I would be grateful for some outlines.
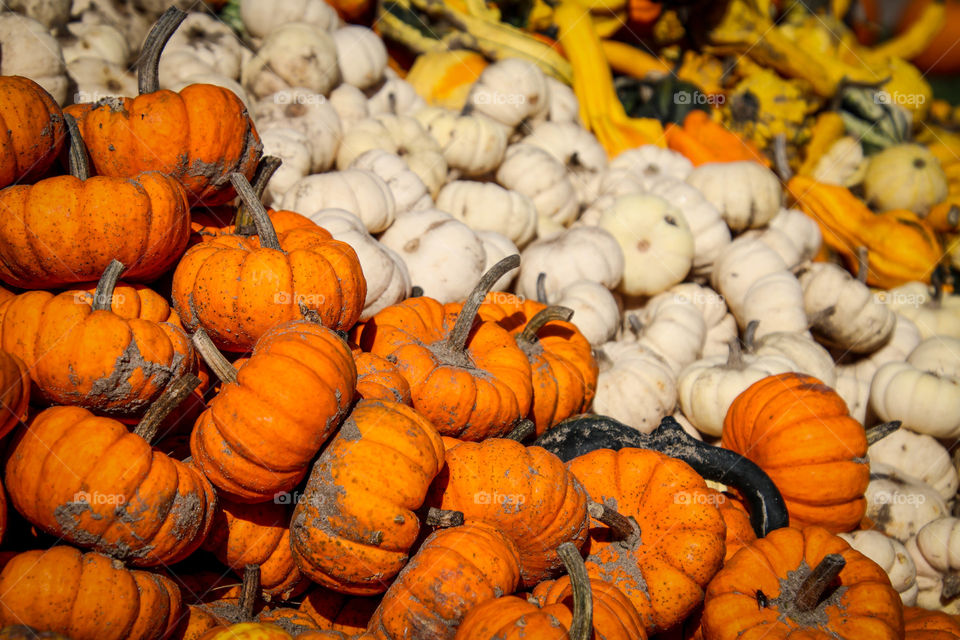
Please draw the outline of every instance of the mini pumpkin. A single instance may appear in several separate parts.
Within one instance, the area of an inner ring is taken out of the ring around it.
[[[533,203],[528,197],[520,193],[503,188],[493,183],[486,183],[457,180],[449,183],[442,188],[437,196],[436,207],[449,213],[477,231],[486,230],[496,231],[505,235],[518,246],[522,247],[534,238],[537,226],[537,212]]]
[[[361,399],[387,401],[411,405],[411,394],[409,385],[397,369],[395,365],[386,359],[371,353],[356,350],[353,355],[357,370],[357,382],[356,397]]]
[[[243,86],[253,97],[262,98],[281,90],[297,87],[325,96],[339,83],[341,78],[336,45],[331,33],[322,27],[300,21],[281,24],[267,34],[253,56],[243,65],[241,80]]]
[[[731,229],[736,232],[764,226],[779,212],[782,199],[782,190],[778,178],[771,170],[756,162],[748,161],[737,162],[710,162],[697,167],[687,176],[686,181],[701,192],[706,199],[715,205]],[[729,187],[734,184],[739,185],[736,190]]]
[[[387,51],[383,41],[374,31],[359,25],[346,25],[334,31],[333,35],[341,77],[344,82],[362,89],[370,88],[381,80],[387,64]]]
[[[400,156],[382,149],[377,148],[366,151],[355,158],[350,164],[348,168],[360,169],[370,171],[379,177],[386,183],[392,194],[395,202],[398,216],[410,211],[428,209],[433,206],[432,194],[423,180],[411,167],[410,163]]]
[[[506,133],[500,124],[482,114],[462,114],[439,107],[427,107],[417,112],[415,116],[434,139],[439,143],[448,166],[459,171],[468,176],[478,176],[491,172],[500,165],[507,147]]]
[[[926,147],[918,144],[902,144],[887,147],[870,158],[864,178],[864,191],[867,202],[881,211],[900,210],[905,209],[924,216],[932,206],[942,201],[947,195],[947,180],[939,161]]]
[[[904,618],[905,640],[952,640],[960,637],[960,621],[955,617],[939,611],[932,611],[919,607],[908,606],[904,608]]]
[[[393,224],[396,214],[396,205],[391,191],[387,184],[373,172],[360,169],[348,169],[340,171],[310,175],[297,181],[285,192],[281,204],[283,208],[303,212],[313,220],[321,210],[329,208],[340,208],[352,212],[362,220],[368,231],[375,233],[382,232]]]
[[[916,605],[930,609],[938,609],[956,598],[960,584],[960,564],[956,551],[957,545],[960,541],[960,520],[953,517],[939,517],[925,524],[905,542],[906,549],[916,566],[916,580],[919,591]]]
[[[0,438],[11,432],[19,423],[26,420],[29,407],[30,391],[31,383],[27,368],[23,361],[15,355],[4,351],[0,351],[0,408]],[[5,517],[5,509],[1,509],[4,513],[1,517]],[[0,537],[2,537],[2,527],[0,527]]]
[[[259,127],[266,129],[273,127],[291,128],[303,134],[306,138],[306,143],[313,172],[325,171],[331,168],[337,156],[343,132],[343,128],[338,114],[330,100],[318,98],[317,93],[303,87],[282,89],[257,101],[253,107],[253,114]]]
[[[662,418],[673,413],[677,402],[677,385],[675,375],[668,362],[641,342],[609,342],[599,347],[598,354],[599,373],[597,381],[597,389],[592,410],[622,421],[641,432],[648,433],[656,428]]]
[[[470,87],[466,100],[469,109],[487,116],[510,129],[514,129],[524,123],[535,119],[549,107],[547,77],[539,67],[529,61],[519,58],[505,58],[488,65],[483,69]]]
[[[0,188],[19,182],[31,182],[44,175],[56,159],[66,140],[66,128],[62,112],[56,101],[45,89],[29,78],[9,75],[0,77],[0,129],[3,133],[0,143]]]
[[[517,295],[535,299],[538,291],[537,282],[542,272],[546,274],[542,287],[545,296],[553,297],[569,284],[583,279],[598,282],[611,289],[616,288],[623,276],[625,264],[624,253],[615,237],[608,231],[595,227],[578,227],[562,231],[549,238],[541,238],[527,246],[522,253],[523,260],[516,288]]]
[[[584,336],[592,346],[598,346],[613,338],[619,323],[619,311],[616,300],[607,287],[600,283],[589,280],[578,280],[568,284],[551,296],[544,296],[542,300],[570,309],[574,312],[571,321]]]
[[[871,528],[880,531],[893,538],[905,543],[928,523],[941,519],[949,514],[949,508],[938,492],[931,486],[888,465],[877,462],[871,462],[870,481],[865,493],[867,508],[861,525],[865,528]],[[919,584],[921,591],[925,588],[923,584]],[[919,572],[920,564],[915,557]]]
[[[576,219],[579,208],[575,185],[562,164],[548,152],[538,147],[520,142],[509,146],[504,153],[502,160],[496,170],[496,182],[505,188],[524,194],[535,204],[539,218],[538,235],[542,237],[547,228],[567,225]]]
[[[846,541],[855,549],[859,551],[882,567],[887,574],[893,588],[897,590],[905,607],[916,604],[918,591],[916,566],[906,548],[900,541],[889,537],[879,531],[869,530],[860,530],[849,533],[837,534]]]
[[[921,480],[936,489],[944,500],[950,500],[956,494],[958,486],[958,475],[947,449],[931,436],[913,432],[906,428],[902,428],[869,446],[868,454],[872,463],[877,462],[894,467],[903,473]]]

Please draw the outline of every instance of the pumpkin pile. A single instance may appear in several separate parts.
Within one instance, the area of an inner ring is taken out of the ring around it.
[[[514,4],[451,0],[261,0],[134,2],[12,2],[0,16],[0,119],[5,125],[0,177],[0,639],[94,640],[481,640],[510,639],[960,638],[960,456],[950,453],[960,435],[960,133],[960,111],[934,98],[917,65],[929,68],[953,2],[928,2],[900,34],[879,42],[848,3],[680,2],[568,0]]]

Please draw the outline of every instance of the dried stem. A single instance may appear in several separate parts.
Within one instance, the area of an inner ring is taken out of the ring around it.
[[[464,522],[464,515],[461,511],[439,509],[435,507],[430,507],[424,519],[425,523],[431,527],[442,528],[461,526]]]
[[[537,301],[543,304],[549,304],[546,291],[545,282],[547,275],[545,272],[539,272],[536,282],[536,293]]]
[[[508,272],[519,267],[520,261],[520,256],[515,254],[504,258],[490,268],[482,277],[465,302],[447,339],[447,347],[454,352],[463,352],[479,308],[487,294],[495,283]]]
[[[85,143],[83,139],[78,125],[74,117],[71,114],[65,113],[63,115],[69,137],[68,156],[69,174],[72,176],[81,180],[87,180],[90,176],[90,164]]]
[[[873,444],[892,434],[900,428],[902,421],[893,421],[882,423],[866,429],[865,433],[868,446]]]
[[[824,593],[830,585],[839,575],[845,566],[845,560],[840,554],[829,554],[824,557],[800,586],[794,599],[794,605],[797,610],[804,612],[813,611],[819,605]]]
[[[263,156],[258,165],[251,184],[252,189],[258,202],[262,200],[263,194],[270,179],[283,162],[280,158],[273,156]],[[258,230],[254,219],[245,202],[241,200],[241,204],[237,210],[234,220],[234,234],[248,236],[256,234]]]
[[[192,341],[195,347],[205,362],[215,374],[222,383],[236,383],[237,379],[237,371],[221,352],[217,348],[209,336],[204,329],[200,328],[193,334]]]
[[[572,318],[574,311],[568,308],[560,306],[548,306],[537,313],[529,320],[524,328],[517,338],[517,342],[523,345],[529,345],[535,343],[538,339],[537,334],[546,324],[552,321],[568,321]]]
[[[640,535],[639,526],[636,521],[621,514],[614,509],[601,503],[590,501],[587,506],[589,515],[610,528],[614,535],[614,538],[630,548],[635,547]]]
[[[591,586],[585,563],[577,547],[572,542],[565,542],[558,547],[557,552],[564,564],[569,575],[573,596],[573,612],[571,625],[568,633],[570,640],[589,640],[593,634],[593,602]]]
[[[156,92],[159,88],[159,76],[158,67],[161,54],[169,39],[187,16],[186,12],[171,6],[160,17],[154,25],[147,37],[137,64],[138,70],[138,90],[140,95]]]
[[[169,383],[160,397],[151,405],[135,428],[134,433],[140,436],[150,445],[155,440],[159,426],[167,417],[175,409],[198,387],[201,381],[197,376],[187,373],[175,379]]]
[[[231,182],[253,220],[261,247],[276,250],[281,250],[278,237],[271,221],[264,206],[245,177],[239,173],[231,173],[230,178]]]
[[[510,432],[503,436],[503,438],[512,440],[523,443],[536,432],[535,424],[530,419],[523,419],[518,422]]]
[[[125,265],[114,258],[107,267],[99,280],[93,296],[93,300],[91,306],[94,311],[101,310],[108,311],[112,311],[112,300],[117,282],[125,269]]]
[[[868,262],[869,252],[867,246],[859,246],[857,249],[857,268],[856,279],[861,283],[866,284],[868,275],[868,270],[869,260]]]
[[[238,606],[241,616],[244,621],[249,621],[253,619],[253,611],[261,590],[261,578],[259,565],[250,564],[245,566],[240,596]]]

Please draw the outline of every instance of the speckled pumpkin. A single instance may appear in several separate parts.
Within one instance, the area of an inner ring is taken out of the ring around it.
[[[0,188],[19,182],[29,183],[44,174],[56,159],[66,139],[66,130],[61,110],[52,96],[33,80],[20,76],[1,76],[0,81]]]
[[[385,358],[371,353],[363,352],[356,349],[354,353],[354,358],[357,369],[357,397],[370,400],[380,400],[410,405],[412,401],[410,387],[405,378],[401,375],[396,366]]]
[[[320,586],[317,586],[304,595],[299,609],[311,617],[320,629],[336,631],[349,635],[357,634],[366,630],[372,616],[380,601],[379,597],[362,597],[346,595]]]
[[[20,358],[4,351],[0,351],[0,438],[6,435],[21,421],[26,421],[29,405],[31,381],[26,366]]]

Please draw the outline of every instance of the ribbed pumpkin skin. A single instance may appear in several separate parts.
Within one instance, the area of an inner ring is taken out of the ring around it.
[[[733,401],[724,422],[721,445],[753,460],[771,477],[784,497],[792,526],[801,527],[813,524],[825,527],[835,533],[851,531],[858,526],[866,510],[866,501],[863,496],[869,482],[869,466],[866,459],[867,443],[863,426],[850,416],[845,402],[837,393],[815,378],[795,373],[786,373],[765,378],[752,385]]]
[[[466,360],[458,364],[444,354],[447,338],[454,326],[460,305],[443,305],[432,298],[418,297],[387,307],[365,323],[357,341],[362,349],[396,362],[397,368],[410,385],[413,406],[436,426],[442,434],[470,440],[478,440],[505,434],[517,420],[527,415],[533,400],[530,364],[509,333],[493,322],[481,322],[473,330],[465,345]]]
[[[457,630],[455,640],[568,640],[569,621],[566,625],[561,619],[566,607],[559,604],[548,605],[541,608],[518,596],[507,596],[483,602],[470,611]]]
[[[301,574],[291,553],[289,528],[290,510],[286,505],[275,502],[267,502],[256,504],[243,504],[221,499],[210,534],[202,547],[214,553],[219,560],[242,576],[245,566],[256,563],[260,568],[261,590],[276,599],[285,600],[304,590],[308,585]]]
[[[110,299],[111,311],[122,318],[131,319],[136,318],[158,322],[172,322],[180,327],[180,321],[164,297],[146,285],[118,282]],[[96,283],[75,290],[76,301],[85,303],[89,305],[93,303]]]
[[[377,597],[360,597],[343,594],[323,587],[318,586],[304,594],[299,610],[311,617],[320,629],[336,631],[349,635],[357,634],[366,630],[373,613],[381,600]]]
[[[627,448],[616,451],[601,449],[570,460],[566,466],[582,483],[592,500],[611,506],[623,515],[635,519],[640,529],[640,545],[635,549],[626,548],[611,539],[609,528],[594,521],[586,549],[588,575],[611,582],[623,591],[639,613],[648,632],[666,630],[687,616],[702,600],[704,589],[722,564],[724,553],[725,524],[705,481],[685,463],[654,451]]]
[[[52,96],[34,81],[22,76],[1,76],[0,81],[0,188],[19,182],[31,182],[43,175],[56,159],[66,139],[66,128],[61,110]]]
[[[444,448],[439,434],[432,424],[407,405],[373,400],[361,400],[316,462],[305,490],[295,509],[291,523],[291,546],[300,569],[315,582],[341,592],[357,595],[372,595],[386,591],[390,581],[406,564],[409,552],[420,532],[420,522],[414,511],[422,505],[430,484],[444,464]]]
[[[228,177],[231,173],[238,172],[251,179],[261,155],[262,147],[258,134],[240,99],[231,90],[207,84],[192,84],[177,92],[161,90],[130,98],[115,98],[75,112],[83,139],[97,174],[115,177],[131,177],[144,171],[159,171],[179,180],[187,192],[191,206],[202,204],[209,206],[225,203],[236,196]]]
[[[232,625],[216,627],[200,636],[199,640],[293,640],[293,636],[288,633],[282,628],[274,624],[254,622],[246,622]]]
[[[78,546],[90,547],[136,566],[153,566],[178,562],[197,549],[210,530],[217,498],[210,483],[190,464],[174,460],[152,449],[141,437],[129,432],[125,425],[109,418],[97,417],[80,407],[58,406],[41,411],[13,440],[6,469],[5,482],[13,506],[31,523]]]
[[[140,414],[156,399],[171,380],[191,370],[194,364],[193,346],[184,332],[176,325],[135,318],[127,319],[110,311],[93,309],[84,299],[83,292],[66,292],[55,296],[47,291],[29,291],[0,304],[0,345],[24,361],[36,386],[37,396],[51,403],[76,405],[112,415],[126,417]]]
[[[235,234],[236,228],[233,222],[236,212],[235,208],[224,206],[211,209],[199,209],[192,211],[190,228],[191,232],[189,243],[190,247],[201,242],[207,242],[219,236]],[[318,228],[317,224],[305,216],[292,211],[267,209],[267,213],[276,233],[282,233],[295,228]]]
[[[174,306],[185,328],[192,332],[202,326],[219,348],[231,351],[247,351],[271,328],[303,317],[300,304],[317,312],[323,325],[333,329],[347,330],[358,320],[366,295],[366,283],[355,251],[346,243],[336,240],[325,230],[317,226],[290,230],[278,235],[282,251],[261,247],[258,237],[223,235],[191,247],[176,268],[172,288]]]
[[[59,176],[43,180],[31,186],[13,186],[0,192],[0,279],[8,284],[27,289],[50,288],[84,282],[96,281],[114,258],[126,265],[125,278],[132,281],[153,280],[166,271],[185,250],[189,234],[189,211],[184,190],[176,180],[160,173],[150,172],[119,178],[95,176],[84,181],[72,176]]]
[[[223,495],[237,502],[253,503],[271,500],[276,494],[291,490],[308,473],[310,463],[349,410],[356,384],[356,370],[348,345],[330,330],[311,322],[297,321],[275,327],[261,338],[250,357],[239,369],[237,383],[226,383],[198,419],[191,434],[190,449],[194,461]]]
[[[953,617],[943,612],[929,610],[918,607],[904,607],[904,618],[905,640],[953,640],[960,637],[960,623]]]
[[[31,381],[26,366],[21,359],[11,353],[0,351],[0,439],[16,427],[19,421],[26,420],[29,407]]]
[[[731,558],[740,548],[758,539],[750,521],[749,513],[744,506],[728,493],[715,492],[716,504],[726,524],[725,555],[724,560]]]
[[[789,638],[799,640],[830,640],[836,638],[883,640],[902,639],[904,626],[901,601],[882,568],[852,548],[842,539],[821,527],[812,526],[802,530],[791,527],[778,529],[737,552],[711,582],[706,594],[702,626],[704,637],[709,640],[731,640],[745,638]],[[838,578],[840,587],[838,599],[820,605],[822,618],[812,624],[799,624],[791,617],[783,614],[778,603],[763,607],[758,606],[758,589],[771,601],[778,597],[789,572],[796,572],[803,564],[809,573],[827,554],[840,554],[847,561]]]
[[[357,386],[357,397],[369,400],[380,400],[388,402],[396,402],[408,405],[412,403],[410,387],[406,380],[391,362],[375,354],[354,350],[354,358],[358,373]]]
[[[597,638],[608,640],[645,640],[647,635],[638,613],[624,593],[610,582],[594,579],[590,580],[593,605],[593,628]],[[573,602],[571,585],[569,576],[563,576],[557,580],[545,581],[536,586],[530,594],[540,607],[562,603],[563,609],[555,609],[559,619],[565,627],[569,627],[572,621]]]
[[[589,517],[586,510],[587,492],[581,484],[556,456],[539,447],[526,447],[515,441],[503,439],[490,439],[480,443],[464,442],[446,452],[446,465],[431,487],[428,504],[443,509],[462,511],[467,521],[482,521],[498,527],[514,541],[520,552],[523,585],[530,586],[561,572],[563,565],[555,550],[564,542],[571,542],[581,548],[588,535]]]
[[[383,600],[370,621],[369,634],[376,640],[409,640],[414,637],[441,640],[453,640],[456,628],[471,609],[483,601],[514,592],[520,579],[519,554],[515,544],[494,527],[480,522],[468,522],[462,526],[436,531],[430,535],[383,596]]]
[[[11,559],[0,574],[0,625],[22,624],[63,634],[74,640],[160,640],[172,632],[182,612],[182,603],[179,590],[172,581],[161,575],[122,568],[122,564],[98,553],[84,553],[67,546],[55,546],[45,551],[36,550],[24,552]]]

